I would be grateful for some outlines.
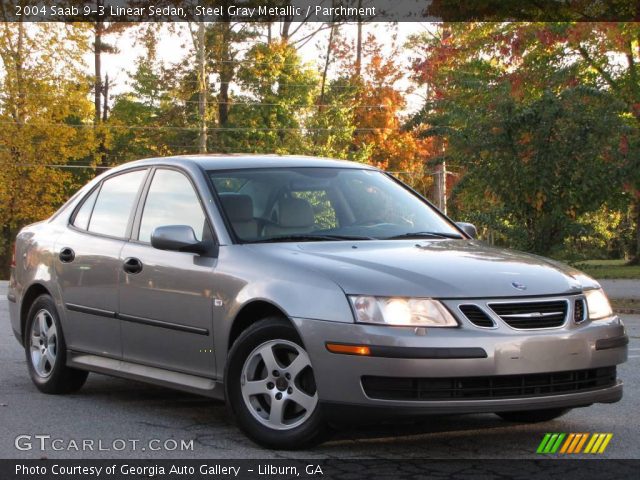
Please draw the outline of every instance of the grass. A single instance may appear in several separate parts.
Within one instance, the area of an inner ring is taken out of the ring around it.
[[[625,265],[626,261],[624,260],[589,260],[575,263],[574,266],[580,270],[597,279],[640,279],[640,265],[629,266]]]
[[[611,304],[613,308],[616,313],[621,313],[640,314],[640,299],[611,299]]]

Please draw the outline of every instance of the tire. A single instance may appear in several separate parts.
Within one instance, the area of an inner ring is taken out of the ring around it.
[[[549,421],[558,418],[567,413],[570,409],[557,408],[555,409],[533,410],[525,411],[519,411],[499,412],[495,413],[504,420],[511,422],[524,423],[536,423]]]
[[[230,350],[225,373],[225,389],[227,404],[239,427],[248,437],[262,446],[273,449],[297,450],[322,443],[328,433],[328,427],[323,419],[310,360],[294,327],[287,321],[278,317],[269,317],[252,325],[239,336]],[[272,405],[277,405],[277,409],[273,410]]]
[[[61,326],[54,301],[50,296],[45,294],[38,297],[31,306],[28,313],[25,332],[25,353],[30,376],[34,384],[41,392],[49,394],[61,394],[74,392],[80,389],[87,379],[88,372],[75,369],[66,366],[66,346]]]

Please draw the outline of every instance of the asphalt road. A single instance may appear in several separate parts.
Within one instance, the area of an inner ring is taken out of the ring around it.
[[[602,286],[609,297],[616,299],[640,299],[640,280],[634,279],[603,279],[598,281]]]
[[[532,426],[508,424],[489,414],[430,418],[419,423],[378,425],[339,432],[332,440],[312,450],[295,452],[271,451],[260,448],[243,436],[230,421],[223,403],[192,395],[91,373],[84,388],[76,394],[65,396],[50,396],[39,393],[29,379],[22,349],[14,338],[9,325],[6,295],[6,282],[0,282],[0,458],[170,458],[183,459],[294,458],[315,459],[338,458],[378,458],[393,459],[416,458],[540,458],[535,451],[545,432],[612,432],[613,437],[603,457],[640,459],[640,411],[637,407],[640,395],[640,315],[623,315],[631,340],[629,361],[619,368],[619,375],[626,382],[623,401],[613,405],[598,405],[573,411],[558,420]],[[17,435],[30,435],[34,449],[21,452],[14,446]],[[194,443],[191,450],[151,451],[167,441],[171,450],[182,441]],[[83,439],[94,439],[94,451],[78,452],[73,449],[73,441],[80,445]],[[40,450],[36,435],[50,435],[45,452]],[[50,442],[61,438],[55,445],[63,451],[52,451]],[[98,441],[111,450],[98,451]],[[127,442],[123,451],[115,451],[123,445],[117,439]],[[138,440],[134,452],[131,440]]]

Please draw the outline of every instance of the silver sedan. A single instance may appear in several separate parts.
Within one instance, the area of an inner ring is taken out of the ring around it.
[[[29,374],[42,393],[59,394],[79,390],[90,372],[121,376],[226,400],[239,426],[256,442],[271,448],[301,448],[321,441],[343,419],[452,413],[495,412],[507,421],[533,422],[554,419],[571,408],[619,401],[623,386],[615,367],[626,360],[628,337],[598,283],[580,272],[546,258],[492,247],[474,239],[473,225],[453,222],[413,190],[386,173],[361,164],[318,158],[267,156],[206,156],[151,159],[128,163],[104,173],[84,187],[49,219],[24,228],[17,237],[8,295],[13,331],[25,350]]]

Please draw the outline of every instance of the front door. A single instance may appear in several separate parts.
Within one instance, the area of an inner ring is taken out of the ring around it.
[[[121,279],[119,296],[123,351],[123,358],[127,361],[213,378],[215,365],[213,350],[213,274],[217,259],[190,253],[164,251],[153,248],[150,243],[151,233],[156,227],[170,225],[190,225],[199,240],[211,238],[212,233],[195,189],[187,176],[178,170],[159,168],[154,173],[131,241],[124,246],[120,254],[120,263],[127,266]]]

